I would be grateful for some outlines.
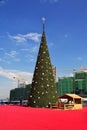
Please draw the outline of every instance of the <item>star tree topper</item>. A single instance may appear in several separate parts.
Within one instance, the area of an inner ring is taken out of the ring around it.
[[[42,17],[42,21],[44,25],[46,19],[44,18],[46,17]]]
[[[43,27],[43,33],[44,31],[44,27],[45,29],[44,24],[46,19],[44,18],[46,17],[42,17]]]

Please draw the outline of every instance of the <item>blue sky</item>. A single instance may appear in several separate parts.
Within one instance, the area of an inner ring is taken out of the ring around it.
[[[57,70],[57,77],[61,75],[61,73],[66,75],[64,71],[65,69],[67,74],[68,70],[79,69],[81,64],[85,69],[87,66],[87,57],[86,59],[87,53],[87,1],[85,0],[0,0],[0,98],[8,98],[10,89],[17,87],[17,79],[20,79],[20,82],[25,80],[26,78],[27,82],[31,82],[32,76],[34,69],[35,65],[41,38],[42,30],[42,19],[43,15],[46,19],[45,24],[45,29],[47,41],[48,46],[50,54],[52,64],[56,66]],[[17,77],[14,80],[13,77]],[[71,74],[71,72],[68,73]]]

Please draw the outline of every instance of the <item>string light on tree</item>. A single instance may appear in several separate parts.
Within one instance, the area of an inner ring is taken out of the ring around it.
[[[44,107],[48,106],[49,102],[52,103],[56,103],[57,99],[57,94],[54,92],[56,92],[55,79],[54,81],[52,66],[49,53],[47,44],[46,40],[45,31],[44,25],[45,23],[45,19],[43,16],[42,21],[43,26],[42,24],[43,30],[41,40],[41,41],[40,45],[37,59],[35,68],[33,77],[33,81],[31,85],[32,87],[31,86],[30,96],[31,94],[33,98],[29,98],[29,106],[34,107]],[[35,101],[36,103],[33,102]]]

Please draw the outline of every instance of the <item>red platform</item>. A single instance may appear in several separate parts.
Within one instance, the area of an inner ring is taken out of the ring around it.
[[[40,108],[32,108],[16,106],[8,106],[0,105],[0,130],[86,130],[87,128],[87,107],[85,107],[81,110],[69,110],[63,111],[65,110],[59,110]]]

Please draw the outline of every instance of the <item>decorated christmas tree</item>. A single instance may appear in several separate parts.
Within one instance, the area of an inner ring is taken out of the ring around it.
[[[34,107],[46,107],[50,104],[52,103],[56,103],[57,101],[57,91],[55,81],[53,74],[52,66],[49,54],[48,47],[46,42],[46,38],[44,30],[44,22],[43,24],[43,31],[42,35],[41,42],[38,55],[36,64],[34,73],[32,82],[31,87],[31,89],[29,97],[29,106]]]

